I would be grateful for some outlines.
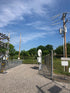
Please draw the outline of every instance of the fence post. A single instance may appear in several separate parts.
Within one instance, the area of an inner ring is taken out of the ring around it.
[[[51,50],[51,78],[53,81],[53,50]]]

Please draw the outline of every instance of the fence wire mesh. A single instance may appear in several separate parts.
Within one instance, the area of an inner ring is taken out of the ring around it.
[[[45,77],[52,79],[52,55],[50,54],[46,55],[44,58],[44,62],[42,64],[42,68],[39,72],[39,74],[44,76]]]
[[[61,54],[57,55],[54,55],[53,58],[53,79],[61,82],[65,82],[70,83],[70,72],[69,74],[70,61],[68,61],[68,65],[69,66],[65,67],[61,65],[62,63],[61,57],[63,57],[63,55]],[[67,70],[64,69],[67,68]]]
[[[12,59],[14,60],[7,60],[9,61],[5,60],[1,60],[0,63],[0,73],[2,70],[2,72],[6,70],[17,66],[21,64],[22,64],[22,60]]]
[[[5,68],[5,69],[9,69],[17,66],[21,64],[22,64],[22,60],[12,59],[14,60],[8,60],[8,62]]]
[[[52,51],[51,54],[46,55],[44,58],[44,60],[42,64],[42,68],[43,69],[39,70],[39,74],[45,76],[47,78],[52,79],[56,81],[63,82],[70,83],[70,75],[69,71],[70,65],[70,61],[68,61],[68,64],[67,71],[64,71],[65,67],[64,69],[64,66],[61,65],[61,57],[63,57],[63,55],[62,54],[58,55],[53,55]]]

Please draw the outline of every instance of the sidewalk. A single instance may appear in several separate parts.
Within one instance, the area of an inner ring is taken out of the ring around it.
[[[0,93],[70,93],[70,84],[55,82],[53,82],[50,80],[46,78],[45,78],[42,76],[38,74],[38,69],[37,67],[39,66],[35,65],[31,65],[23,64],[21,65],[16,67],[8,70],[5,72],[8,72],[4,74],[0,74]]]

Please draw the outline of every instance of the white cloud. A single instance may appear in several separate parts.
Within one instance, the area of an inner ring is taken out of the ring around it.
[[[18,36],[12,36],[14,37],[10,38],[10,43],[14,45],[18,45],[19,43],[20,37]]]
[[[35,28],[40,30],[47,31],[51,31],[51,32],[55,31],[59,29],[59,26],[57,27],[45,26],[40,26]]]
[[[22,43],[26,43],[32,40],[35,40],[39,38],[44,38],[48,35],[52,35],[55,34],[55,31],[51,31],[53,32],[49,31],[45,32],[47,31],[43,32],[40,32],[36,33],[38,32],[34,33],[30,33],[29,35],[29,33],[25,35],[21,35],[21,41]],[[11,43],[15,45],[18,45],[19,44],[20,36],[14,35],[13,36],[10,40],[10,44]]]
[[[44,32],[40,33],[39,32],[37,33],[33,33],[22,36],[21,35],[21,40],[24,44],[25,43],[31,40],[38,39],[36,38],[41,38],[46,37],[44,36],[48,33],[42,33]],[[19,44],[20,36],[18,36],[12,35],[14,36],[10,39],[10,43],[14,44],[15,45]]]
[[[42,23],[44,22],[38,21],[34,21],[36,22],[33,22],[25,24],[25,25],[30,26],[36,27],[44,24]]]
[[[53,26],[51,25],[46,25],[46,22],[40,21],[36,21],[34,22],[25,24],[28,26],[34,27],[35,29],[43,31],[48,31],[46,32],[52,31],[52,32],[57,30],[61,27],[59,26],[54,27],[56,26],[51,27]]]
[[[10,30],[8,31],[9,30],[0,29],[0,33],[6,34],[8,36],[10,33],[10,36],[15,35],[18,33],[15,31]]]
[[[45,33],[40,33],[42,32],[38,33],[40,32],[36,33],[28,34],[28,35],[23,37],[22,40],[24,43],[30,41],[28,40],[32,40],[38,38],[42,38],[47,34]]]
[[[51,1],[53,0],[5,0],[7,1],[3,0],[2,1],[0,0],[0,27],[2,27],[6,26],[12,22],[12,21],[19,20],[23,20],[24,19],[24,15],[27,14],[32,14],[33,12],[37,14],[42,15],[43,13],[43,16],[46,12],[47,11],[48,13],[48,10],[45,11],[43,6],[46,5],[47,6],[48,4],[48,6],[52,5],[53,1],[54,1],[56,0]]]

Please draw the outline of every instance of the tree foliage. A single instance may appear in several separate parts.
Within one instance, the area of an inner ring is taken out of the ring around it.
[[[67,43],[67,54],[70,55],[70,43]]]
[[[48,45],[44,46],[41,45],[37,47],[37,50],[40,49],[42,50],[42,54],[45,55],[49,54],[51,51],[52,49],[53,51],[53,46],[52,45]]]
[[[9,44],[9,54],[10,56],[14,56],[16,51],[14,48],[15,47],[11,44]]]
[[[63,54],[63,45],[58,47],[55,49],[56,54]],[[70,43],[67,43],[67,55],[70,55]]]
[[[57,47],[55,51],[57,55],[58,54],[63,54],[63,46],[58,46],[60,47]]]
[[[49,54],[51,51],[52,49],[53,51],[53,46],[51,45],[46,45],[45,48],[46,46],[46,51],[47,49]]]
[[[29,52],[24,50],[21,51],[21,56],[29,56]]]
[[[53,46],[51,45],[47,45],[45,46],[41,45],[36,48],[33,48],[27,51],[23,50],[22,50],[20,54],[22,58],[25,56],[33,56],[37,57],[37,53],[38,49],[41,49],[42,51],[42,55],[44,56],[50,53],[51,51],[52,49],[53,51]],[[17,59],[18,57],[19,51],[16,51],[13,45],[11,44],[9,44],[9,55],[13,57],[14,55]],[[55,50],[56,54],[63,54],[63,44],[62,46],[58,46]],[[67,43],[67,54],[70,55],[70,43]],[[0,48],[0,53],[3,52],[1,53],[5,53],[7,49],[3,48]]]
[[[37,49],[35,48],[33,48],[28,51],[30,56],[35,56],[37,52]]]
[[[40,49],[43,51],[44,50],[46,50],[46,47],[41,45],[37,47],[37,50]]]

